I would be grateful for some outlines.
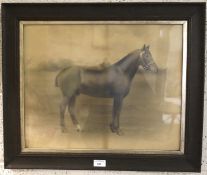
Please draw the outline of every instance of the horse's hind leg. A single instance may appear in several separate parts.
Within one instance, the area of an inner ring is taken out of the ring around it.
[[[76,95],[73,95],[69,100],[68,106],[68,110],[69,112],[73,123],[76,127],[77,131],[81,131],[81,128],[76,118],[75,111],[75,107]]]
[[[60,119],[61,131],[64,132],[65,130],[64,116],[66,107],[67,107],[68,102],[68,98],[67,97],[63,97],[62,102],[60,104]]]

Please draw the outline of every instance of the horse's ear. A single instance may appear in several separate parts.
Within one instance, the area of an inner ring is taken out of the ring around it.
[[[146,49],[146,45],[144,44],[141,50],[144,51]]]
[[[145,47],[147,48],[148,50],[150,46],[151,45],[149,45]]]

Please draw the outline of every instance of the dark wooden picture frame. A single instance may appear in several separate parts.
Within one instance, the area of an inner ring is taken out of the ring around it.
[[[110,3],[98,3],[80,4],[76,3],[35,4],[28,4],[2,3],[2,10],[3,48],[3,101],[4,146],[4,163],[5,167],[10,169],[19,168],[56,169],[76,169],[119,170],[160,171],[192,171],[199,172],[201,167],[203,112],[204,80],[204,69],[205,31],[205,3]],[[184,154],[179,155],[161,154],[124,154],[102,153],[29,153],[21,152],[20,104],[20,49],[19,20],[36,21],[48,21],[52,20],[59,21],[132,21],[140,20],[139,21],[177,20],[175,21],[187,20],[188,24],[187,31],[187,71],[186,102],[185,143]],[[106,160],[106,167],[93,167],[93,160]]]

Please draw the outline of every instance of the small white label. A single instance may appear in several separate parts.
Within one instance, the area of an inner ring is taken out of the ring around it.
[[[94,160],[93,162],[93,166],[96,167],[106,167],[106,160]]]

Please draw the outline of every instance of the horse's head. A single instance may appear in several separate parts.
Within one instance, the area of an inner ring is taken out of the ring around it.
[[[149,46],[146,46],[144,45],[140,52],[140,65],[146,70],[150,71],[154,73],[157,73],[158,72],[158,68],[156,64],[153,59],[153,58],[149,49]]]

